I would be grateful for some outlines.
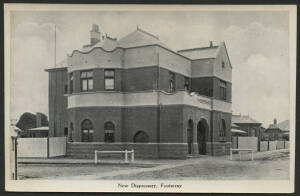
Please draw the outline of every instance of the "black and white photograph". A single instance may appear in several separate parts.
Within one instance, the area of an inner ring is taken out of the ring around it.
[[[290,5],[184,5],[136,5],[6,4],[4,9],[5,65],[5,153],[6,191],[55,192],[174,192],[199,193],[203,192],[246,193],[290,193],[294,191],[295,146],[296,38],[296,6]]]

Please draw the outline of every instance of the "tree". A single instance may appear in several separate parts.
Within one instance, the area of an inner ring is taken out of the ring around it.
[[[26,113],[22,114],[17,123],[16,126],[22,130],[27,130],[31,128],[36,128],[37,122],[37,115],[28,112],[24,112]],[[48,120],[46,115],[42,113],[40,113],[41,115],[41,126],[48,126],[49,124]]]
[[[45,114],[41,113],[41,126],[49,126],[49,123],[48,118]]]
[[[16,126],[22,130],[26,130],[31,128],[35,128],[36,126],[36,115],[35,115],[31,113],[27,112],[23,114],[22,114],[17,123]]]

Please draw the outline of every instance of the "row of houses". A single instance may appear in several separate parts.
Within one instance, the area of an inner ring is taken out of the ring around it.
[[[273,123],[271,124],[266,128],[261,125],[263,124],[248,115],[232,115],[232,122],[231,126],[232,136],[242,136],[259,137],[260,140],[267,140],[271,141],[278,140],[289,140],[289,120],[285,120],[279,123],[277,123],[277,119],[274,119]]]

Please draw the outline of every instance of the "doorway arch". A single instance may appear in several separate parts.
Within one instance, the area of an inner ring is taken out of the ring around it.
[[[133,140],[135,144],[136,143],[148,143],[149,141],[149,137],[147,133],[143,131],[138,131],[134,136]]]
[[[92,122],[88,119],[86,119],[82,121],[81,126],[82,135],[81,140],[83,142],[93,142],[93,137],[94,133],[93,126]]]
[[[198,149],[198,153],[201,154],[206,154],[206,143],[207,139],[208,125],[207,121],[204,119],[202,119],[198,122],[197,127],[197,137]]]
[[[188,150],[188,154],[192,154],[193,138],[193,120],[189,119],[191,120],[188,120],[187,135]]]

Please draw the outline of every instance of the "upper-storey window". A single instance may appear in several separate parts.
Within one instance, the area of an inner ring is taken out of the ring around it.
[[[64,86],[64,94],[68,94],[68,85],[66,83]]]
[[[225,63],[226,62],[222,61],[222,68],[225,68]]]
[[[69,85],[70,87],[69,86],[70,94],[74,93],[73,92],[73,86],[74,80],[73,73],[70,73],[69,77],[70,75],[70,81]]]
[[[224,100],[226,100],[226,82],[224,81],[220,81],[220,98]]]
[[[188,77],[184,77],[185,82],[184,85],[185,90],[188,91],[190,90],[190,79]]]
[[[175,74],[173,72],[169,72],[169,92],[174,92],[175,90]]]
[[[105,86],[105,90],[114,90],[115,88],[115,70],[114,70],[108,69],[110,70],[105,70],[105,75],[104,73],[105,80],[104,78]]]
[[[82,71],[80,76],[81,80],[81,91],[89,91],[93,90],[93,71]]]

